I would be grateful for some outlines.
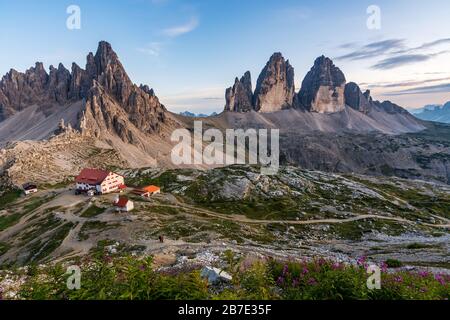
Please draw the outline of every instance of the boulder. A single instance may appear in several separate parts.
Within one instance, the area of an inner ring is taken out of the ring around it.
[[[224,282],[231,282],[232,280],[232,276],[226,272],[218,268],[211,267],[207,266],[206,266],[202,268],[201,273],[201,277],[207,279],[209,284],[216,284]]]

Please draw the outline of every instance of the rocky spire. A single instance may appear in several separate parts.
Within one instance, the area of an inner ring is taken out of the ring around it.
[[[50,68],[48,88],[49,96],[50,99],[62,104],[68,100],[68,95],[70,87],[71,75],[69,71],[60,63],[57,69],[51,65]]]
[[[253,96],[251,80],[251,75],[248,70],[241,79],[236,78],[234,85],[226,90],[225,96],[226,100],[225,111],[244,112],[252,111],[253,107],[252,102]]]
[[[342,71],[333,64],[332,60],[324,56],[321,56],[315,60],[314,65],[304,78],[298,97],[298,101],[301,106],[307,110],[322,113],[330,113],[342,111],[345,105],[344,96],[344,91],[346,80]]]
[[[294,70],[288,61],[285,60],[281,53],[274,53],[262,71],[258,78],[254,95],[254,106],[256,111],[263,112],[271,112],[292,107],[295,93],[294,76]]]
[[[370,91],[368,90],[363,94],[361,91],[359,86],[355,82],[346,83],[344,92],[345,100],[346,105],[356,110],[364,113],[368,113],[371,109],[372,103],[370,96]]]

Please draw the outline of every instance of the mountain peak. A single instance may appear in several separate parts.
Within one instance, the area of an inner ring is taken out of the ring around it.
[[[298,97],[299,102],[306,110],[322,113],[332,113],[341,111],[345,108],[344,91],[346,80],[344,75],[340,69],[336,67],[331,59],[322,55],[316,59],[313,66],[304,78]]]
[[[96,65],[97,65],[97,73],[100,74],[104,72],[109,64],[114,63],[119,63],[122,68],[123,70],[123,68],[118,60],[118,56],[112,48],[111,44],[105,41],[100,41],[98,45],[97,51],[94,57]],[[91,52],[88,56],[88,61],[90,56]]]
[[[286,61],[280,52],[275,52],[270,58],[266,65],[261,72],[258,78],[254,95],[254,106],[256,111],[265,112],[271,112],[292,107],[295,93],[294,74],[294,68],[290,65],[289,61]]]
[[[252,105],[253,96],[251,80],[251,75],[249,71],[246,71],[240,80],[237,76],[236,78],[233,87],[226,89],[225,98],[226,100],[225,111],[245,112],[249,111],[253,109],[253,103]]]

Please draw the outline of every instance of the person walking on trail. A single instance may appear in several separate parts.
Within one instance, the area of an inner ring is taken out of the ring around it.
[[[162,236],[159,236],[159,239],[160,243],[164,243],[164,236],[160,235]]]

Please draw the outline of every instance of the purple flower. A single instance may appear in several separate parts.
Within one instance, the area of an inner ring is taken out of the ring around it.
[[[441,274],[437,274],[436,273],[435,278],[441,285],[445,285],[446,282],[444,278]]]
[[[380,267],[382,272],[387,272],[388,268],[387,264],[385,262],[381,262]]]
[[[295,287],[297,287],[299,284],[299,280],[298,279],[294,279],[292,282],[292,286]]]
[[[278,276],[277,283],[278,285],[282,285],[284,283],[284,279],[281,275],[279,278]]]
[[[394,281],[398,283],[402,283],[403,282],[403,278],[400,276],[396,276],[395,278],[394,276]]]
[[[331,267],[333,270],[337,270],[341,269],[341,264],[338,262],[334,262],[336,263],[333,263]]]
[[[302,271],[303,276],[304,275],[308,273],[309,271],[307,267],[304,267]]]
[[[285,264],[283,268],[282,274],[285,275],[288,273],[289,268],[287,264]]]
[[[308,280],[308,284],[313,286],[317,284],[318,283],[316,279],[315,278],[311,278]]]
[[[358,258],[357,261],[356,260],[358,266],[361,266],[366,267],[367,263],[366,262],[366,257],[364,256],[362,256]]]
[[[142,271],[145,271],[146,268],[145,265],[142,265],[138,268]]]
[[[419,273],[418,273],[420,277],[425,278],[429,276],[429,273],[426,271],[419,271]]]

